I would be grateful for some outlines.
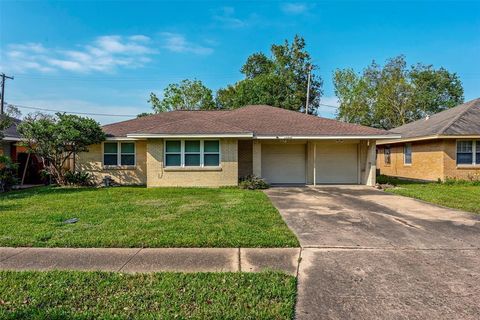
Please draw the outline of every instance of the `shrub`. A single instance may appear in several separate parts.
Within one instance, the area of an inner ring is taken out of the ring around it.
[[[388,176],[381,174],[382,175],[378,175],[376,179],[378,184],[389,184],[395,186],[399,184],[400,182],[401,181],[397,178]]]
[[[87,172],[82,171],[78,171],[72,172],[74,171],[69,171],[64,175],[66,184],[80,186],[91,186],[94,184],[93,181],[93,177]]]
[[[0,156],[0,192],[5,192],[11,190],[14,185],[18,183],[18,178],[17,180],[16,174],[18,169],[18,165],[12,162],[10,158],[6,156]]]
[[[242,189],[248,189],[252,190],[257,189],[267,189],[270,187],[268,183],[263,179],[259,177],[252,175],[250,175],[240,180],[239,187]]]

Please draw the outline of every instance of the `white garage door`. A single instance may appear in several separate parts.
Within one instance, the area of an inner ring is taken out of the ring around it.
[[[358,183],[357,144],[333,144],[325,145],[317,144],[316,167],[316,179],[318,184],[354,184]]]
[[[305,155],[306,151],[305,144],[262,144],[261,148],[262,152],[261,158],[262,164],[261,172],[263,177],[270,183],[281,183],[304,184],[306,175],[305,168]]]

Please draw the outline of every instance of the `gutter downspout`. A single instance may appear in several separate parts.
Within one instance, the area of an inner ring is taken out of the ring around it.
[[[316,148],[317,144],[318,143],[314,142],[314,146],[313,163],[313,185],[316,186]]]

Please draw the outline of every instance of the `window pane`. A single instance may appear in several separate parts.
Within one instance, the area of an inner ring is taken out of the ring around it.
[[[200,141],[185,141],[185,152],[200,152]]]
[[[185,166],[200,166],[200,155],[198,154],[185,154]]]
[[[135,163],[135,156],[133,155],[121,155],[121,165],[134,165]]]
[[[181,141],[177,140],[178,141],[166,141],[166,152],[180,152],[181,150]]]
[[[107,154],[105,155],[104,156],[104,165],[116,165],[118,164],[117,160],[117,156],[116,154],[112,154],[112,155]]]
[[[472,141],[458,141],[457,144],[457,152],[463,153],[467,153],[472,152]]]
[[[104,153],[117,153],[117,143],[104,143]]]
[[[390,161],[390,156],[391,150],[390,152],[390,147],[385,147],[384,152],[384,160],[385,164],[390,164],[391,160]]]
[[[134,153],[135,151],[134,143],[121,143],[121,153]]]
[[[477,141],[476,144],[476,164],[480,164],[480,141]]]
[[[473,162],[473,154],[471,153],[457,153],[457,164],[472,164]]]
[[[167,154],[166,157],[166,166],[180,166],[181,164],[181,159],[180,154]]]
[[[204,157],[204,166],[219,166],[219,155],[217,154],[205,154]]]
[[[219,152],[219,141],[204,141],[204,152]]]
[[[411,144],[405,144],[404,149],[404,160],[405,164],[411,164],[411,152],[412,154]]]

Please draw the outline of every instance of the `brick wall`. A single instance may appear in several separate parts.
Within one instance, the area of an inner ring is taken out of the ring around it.
[[[412,165],[404,165],[403,151],[404,143],[391,144],[391,165],[386,165],[384,161],[384,145],[379,146],[378,151],[377,166],[382,174],[404,178],[435,181],[439,179],[443,180],[448,177],[462,179],[468,179],[472,177],[476,177],[480,178],[480,166],[476,167],[471,166],[457,167],[456,162],[456,139],[436,139],[438,140],[418,141],[412,143]]]
[[[238,174],[239,178],[248,176],[253,174],[253,140],[238,140]]]
[[[456,139],[448,139],[443,140],[443,144],[445,152],[444,161],[444,174],[445,178],[470,179],[480,180],[480,166],[457,166],[456,161]]]
[[[147,183],[147,187],[173,186],[233,186],[238,184],[238,151],[236,139],[220,139],[221,153],[221,168],[213,170],[207,168],[189,169],[177,169],[165,168],[163,162],[163,139],[149,139],[147,145],[147,150],[146,163],[148,175]]]
[[[76,161],[76,166],[78,170],[87,171],[93,174],[97,183],[100,183],[105,176],[111,176],[114,181],[126,185],[143,185],[147,183],[146,151],[146,141],[135,141],[136,157],[136,165],[134,168],[114,169],[103,169],[103,162],[102,145],[100,144],[89,146],[89,152],[85,152],[78,155]]]
[[[380,170],[380,173],[385,175],[411,179],[428,180],[434,181],[439,179],[443,179],[443,158],[444,154],[443,149],[443,142],[440,140],[435,140],[431,141],[421,141],[412,143],[412,163],[409,165],[404,163],[404,144],[402,143],[391,145],[391,165],[385,164],[384,150],[385,146],[383,145],[378,147],[377,166]]]

